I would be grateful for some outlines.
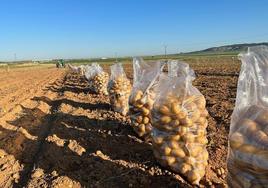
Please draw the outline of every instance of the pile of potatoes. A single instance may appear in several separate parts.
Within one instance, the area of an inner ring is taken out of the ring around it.
[[[129,100],[130,109],[128,110],[130,111],[131,125],[136,133],[141,137],[146,138],[151,135],[150,134],[152,129],[150,113],[153,106],[155,97],[155,93],[151,90],[149,90],[145,95],[144,91],[137,89],[139,90],[134,91],[130,97]]]
[[[205,174],[205,169],[208,164],[208,154],[206,147],[208,141],[206,137],[206,130],[208,123],[207,119],[208,113],[205,107],[206,103],[205,98],[201,95],[193,95],[179,98],[175,92],[173,93],[169,93],[165,96],[161,96],[160,100],[156,101],[152,110],[152,122],[153,129],[152,136],[152,140],[154,155],[163,166],[168,167],[172,170],[180,173],[187,177],[188,181],[194,184],[198,185],[200,180]]]
[[[93,76],[89,79],[89,88],[98,94],[101,94],[108,95],[107,87],[108,85],[109,78],[109,74],[103,71]]]
[[[239,120],[235,123],[233,128],[229,136],[229,152],[228,169],[229,173],[228,177],[229,185],[236,187],[253,187],[257,186],[264,187],[268,185],[268,161],[267,163],[268,155],[268,109],[267,109],[254,105],[240,114],[242,114]],[[237,174],[241,174],[238,177]]]
[[[113,79],[110,80],[108,84],[108,90],[110,101],[111,104],[114,110],[115,111],[121,113],[122,115],[126,115],[129,109],[129,105],[128,102],[132,87],[130,82],[124,74],[123,74],[119,76],[118,76]]]

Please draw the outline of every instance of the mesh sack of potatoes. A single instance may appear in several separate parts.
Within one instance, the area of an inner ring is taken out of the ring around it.
[[[268,187],[268,48],[263,46],[256,47],[248,48],[248,52],[239,54],[240,59],[241,57],[242,65],[238,81],[236,101],[234,110],[232,116],[229,137],[229,143],[227,164],[228,170],[227,180],[229,187],[241,188],[248,187]]]
[[[69,64],[67,64],[67,66],[72,73],[79,73],[79,68],[76,66]]]
[[[131,125],[136,133],[141,137],[147,139],[150,134],[152,128],[151,121],[150,112],[153,106],[155,95],[154,89],[157,84],[157,77],[160,75],[162,64],[160,61],[154,62],[146,62],[142,60],[144,59],[138,58],[133,58],[133,71],[134,69],[133,78],[133,86],[129,101],[130,108],[129,109],[129,113],[131,120]]]
[[[123,67],[121,63],[116,63],[110,67],[111,70],[111,74],[110,79],[108,83],[108,91],[111,105],[112,105],[114,111],[121,113],[122,115],[126,115],[129,109],[129,105],[128,102],[131,91],[131,84],[124,71]]]
[[[109,77],[108,73],[103,71],[103,69],[100,65],[96,63],[92,63],[92,65],[91,66],[87,66],[85,72],[85,76],[88,81],[90,89],[98,94],[101,94],[108,95],[107,87],[108,85]]]
[[[208,141],[206,137],[206,129],[208,124],[207,117],[208,113],[205,107],[206,103],[204,96],[198,91],[199,90],[191,85],[194,78],[194,72],[190,69],[188,64],[176,61],[168,61],[169,75],[162,74],[160,76],[158,85],[155,91],[157,92],[155,102],[152,111],[152,124],[153,128],[152,133],[152,142],[154,155],[161,165],[181,174],[185,176],[190,183],[197,185],[205,174],[205,169],[208,163],[208,154],[206,147]]]

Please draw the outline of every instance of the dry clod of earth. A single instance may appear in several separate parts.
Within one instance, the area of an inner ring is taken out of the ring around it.
[[[78,144],[76,140],[69,140],[68,148],[74,152],[75,152],[79,155],[81,156],[85,151],[86,153],[86,151],[82,146]]]
[[[31,176],[33,178],[39,178],[44,175],[44,170],[39,168],[35,169]]]
[[[59,138],[60,137],[56,137],[58,136],[54,134],[51,136],[49,136],[45,139],[49,142],[55,143],[57,146],[63,147],[65,143],[65,141],[64,140]]]

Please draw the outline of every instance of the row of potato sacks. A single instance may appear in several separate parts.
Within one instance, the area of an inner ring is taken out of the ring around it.
[[[93,91],[98,94],[108,95],[108,91],[107,90],[109,78],[109,74],[103,70],[103,69],[100,65],[96,63],[92,63],[91,65],[86,67],[85,70],[85,77],[88,81],[89,85],[89,88]]]
[[[187,177],[188,181],[194,184],[198,185],[200,180],[205,174],[205,169],[207,165],[208,155],[206,148],[207,140],[206,136],[207,118],[208,113],[205,108],[206,102],[204,97],[196,88],[191,85],[194,78],[194,72],[190,69],[188,64],[176,61],[168,61],[168,75],[162,72],[163,62],[145,62],[140,59],[133,59],[134,79],[133,88],[130,100],[130,115],[132,122],[132,126],[138,135],[152,141],[153,151],[156,158],[162,166],[166,167]]]
[[[240,54],[242,64],[238,82],[236,101],[235,108],[232,116],[229,137],[229,144],[227,165],[228,169],[228,174],[227,179],[229,187],[239,188],[262,187],[268,187],[268,48],[263,46],[249,48],[248,52]]]

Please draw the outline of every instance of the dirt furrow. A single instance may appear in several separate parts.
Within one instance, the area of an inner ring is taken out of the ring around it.
[[[24,100],[31,98],[31,96],[36,95],[41,91],[43,86],[48,83],[52,82],[60,75],[56,75],[55,73],[53,74],[49,74],[45,77],[43,78],[41,74],[41,80],[37,77],[29,78],[27,82],[21,83],[20,86],[17,87],[16,91],[11,94],[8,95],[2,99],[0,99],[1,108],[5,110],[2,110],[2,114],[0,111],[0,115],[2,115],[5,113],[9,113],[10,109],[14,108],[17,104],[21,104]]]
[[[10,112],[0,117],[0,148],[3,154],[0,159],[0,163],[7,158],[10,158],[14,161],[11,164],[14,168],[11,166],[13,170],[0,170],[11,174],[5,178],[0,180],[0,185],[8,185],[21,187],[21,185],[24,181],[25,174],[29,174],[33,167],[34,161],[41,145],[45,137],[50,125],[50,106],[42,102],[38,102],[30,99],[39,96],[47,96],[53,98],[56,94],[54,96],[53,92],[43,91],[44,86],[53,81],[57,83],[56,79],[60,79],[63,72],[59,74],[52,73],[51,75],[44,78],[40,77],[31,84],[27,84],[23,91],[33,88],[33,92],[28,92],[27,94],[23,95],[23,92],[19,92],[23,97],[19,98],[19,94],[17,100],[10,104],[10,106],[18,106],[14,108],[10,108]],[[4,165],[9,164],[5,162]]]

